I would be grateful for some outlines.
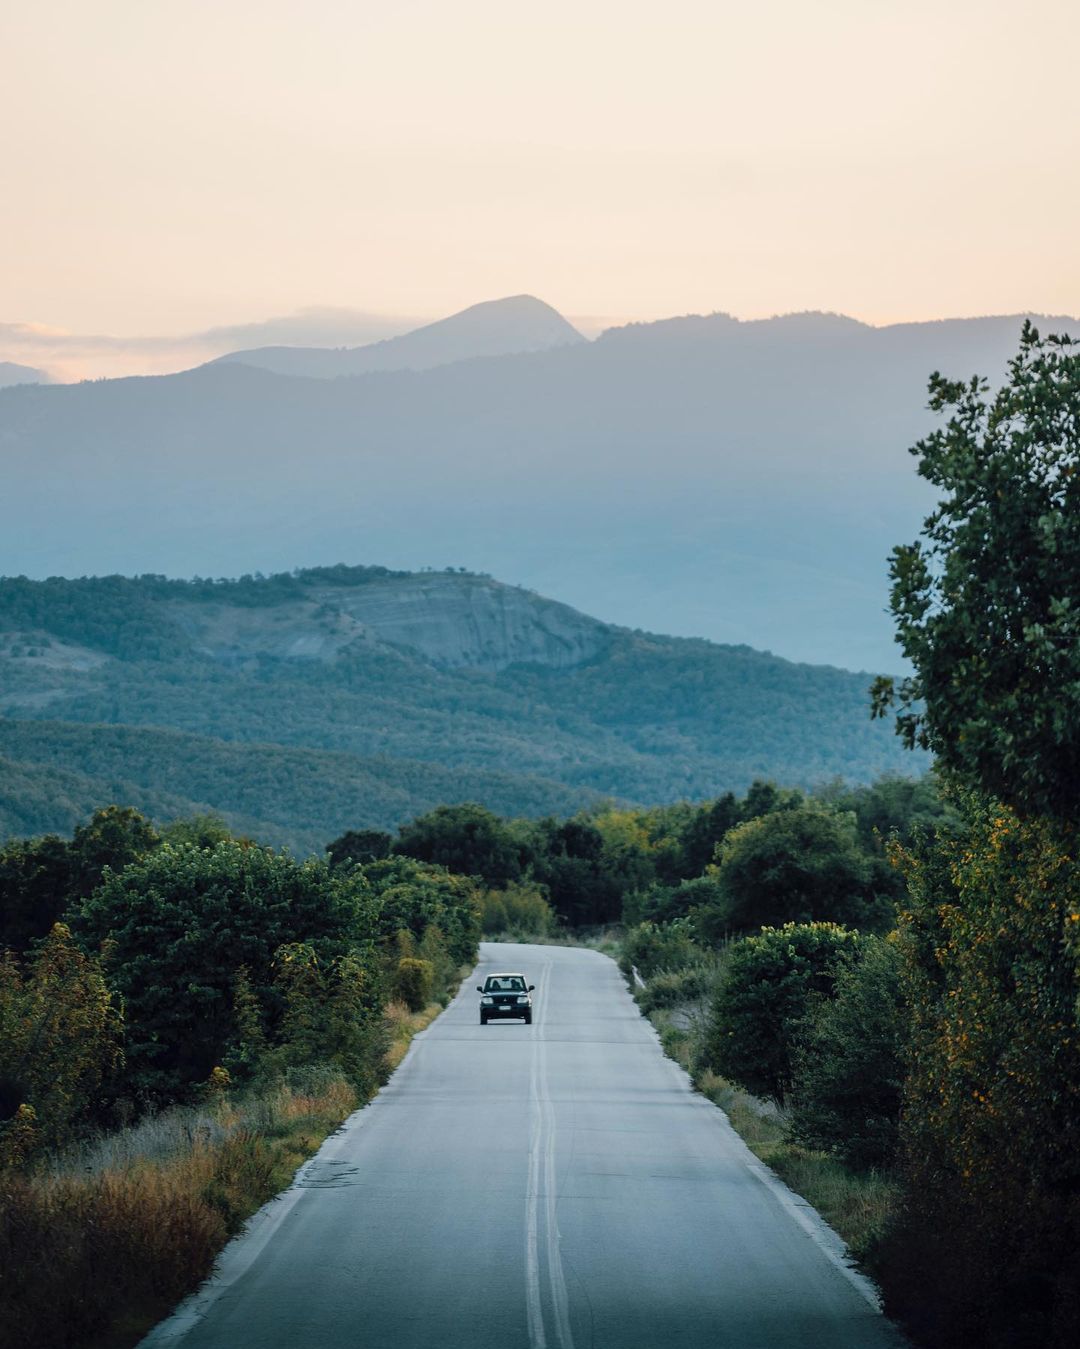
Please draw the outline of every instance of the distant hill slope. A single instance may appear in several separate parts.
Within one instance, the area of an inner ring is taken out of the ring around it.
[[[326,379],[382,371],[423,370],[466,359],[532,352],[585,341],[581,334],[552,307],[531,296],[523,295],[477,304],[447,318],[398,336],[359,347],[334,349],[288,346],[264,347],[238,351],[218,358],[213,364],[241,363],[282,374]]]
[[[309,845],[349,826],[395,824],[444,800],[478,799],[507,814],[569,813],[601,796],[650,803],[743,790],[757,776],[805,786],[838,775],[857,783],[887,772],[918,772],[927,761],[904,753],[888,726],[868,720],[867,675],[791,663],[752,649],[642,634],[607,625],[535,594],[475,574],[392,572],[382,568],[335,567],[234,582],[172,582],[159,577],[0,582],[0,744],[0,754],[21,764],[134,786],[137,801],[180,800],[218,809],[265,837]],[[81,800],[90,788],[65,788],[66,798]]]
[[[351,827],[393,829],[404,820],[447,802],[481,800],[498,812],[513,815],[569,815],[599,799],[595,793],[522,774],[481,769],[448,769],[437,764],[270,745],[237,743],[154,728],[68,724],[52,721],[0,721],[0,838],[51,831],[68,832],[102,803],[132,804],[159,821],[210,812],[221,814],[235,832],[304,854],[322,852],[327,843]]]
[[[0,360],[0,388],[16,386],[22,384],[46,384],[50,382],[49,377],[43,370],[13,362]]]
[[[329,380],[288,378],[238,363],[214,364],[182,375],[0,390],[0,572],[53,575],[152,570],[177,575],[287,569],[303,558],[366,555],[398,565],[450,564],[494,572],[627,626],[702,636],[851,668],[891,668],[897,659],[887,607],[887,557],[893,545],[913,539],[932,499],[907,450],[932,425],[925,385],[931,371],[999,378],[1017,345],[1021,316],[875,328],[833,315],[795,315],[756,323],[716,315],[614,329],[595,340],[527,354]],[[1044,329],[1080,331],[1075,320],[1048,319]]]

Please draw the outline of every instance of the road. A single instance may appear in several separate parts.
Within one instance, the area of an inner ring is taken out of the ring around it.
[[[144,1349],[659,1349],[899,1349],[902,1341],[846,1266],[822,1224],[759,1166],[717,1109],[691,1091],[685,1076],[663,1053],[609,958],[575,948],[483,944],[478,972],[412,1050],[388,1086],[310,1161],[291,1190],[264,1210],[224,1255],[216,1278],[144,1341]],[[520,969],[536,985],[534,1023],[478,1023],[476,986],[483,972]]]

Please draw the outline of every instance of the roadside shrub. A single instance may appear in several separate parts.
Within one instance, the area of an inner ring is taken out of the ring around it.
[[[363,866],[362,874],[378,902],[377,931],[384,942],[396,941],[399,930],[410,931],[417,943],[422,944],[431,928],[439,928],[445,960],[450,970],[475,961],[480,933],[480,891],[470,876],[452,874],[443,867],[401,856]],[[425,952],[420,952],[436,966],[436,985],[443,981],[439,960]]]
[[[510,934],[520,937],[543,937],[553,931],[556,925],[555,913],[537,888],[516,883],[501,890],[490,890],[480,893],[481,928],[485,935]]]
[[[715,987],[718,976],[718,968],[715,964],[702,962],[675,971],[661,970],[650,977],[645,988],[637,993],[638,1003],[646,1013],[659,1009],[664,1009],[700,1001],[708,996]]]
[[[694,945],[685,920],[662,925],[646,921],[628,930],[624,938],[622,963],[628,973],[631,967],[637,968],[643,978],[648,979],[661,970],[679,970],[701,958],[701,951]]]
[[[855,1169],[887,1169],[896,1164],[904,1077],[904,1052],[909,1026],[900,984],[900,955],[896,938],[862,937],[853,960],[837,965],[832,998],[818,998],[800,1035],[791,1100],[791,1138],[808,1146],[830,1152]]]
[[[434,986],[434,968],[429,961],[416,958],[404,957],[398,961],[394,979],[394,998],[407,1006],[410,1011],[417,1012],[424,1009],[432,997]]]
[[[787,924],[780,928],[763,928],[759,934],[735,941],[728,951],[726,969],[712,1006],[701,1064],[756,1095],[773,1098],[783,1106],[791,1092],[809,1013],[815,998],[832,996],[838,970],[856,951],[858,934],[832,923]]]
[[[234,1003],[238,967],[246,967],[250,988],[264,1014],[268,1038],[276,1041],[284,1003],[272,969],[276,951],[288,943],[307,942],[322,963],[330,962],[369,942],[374,930],[376,903],[356,874],[333,875],[322,861],[296,862],[290,855],[229,841],[208,849],[167,843],[108,878],[72,915],[76,934],[88,948],[109,942],[109,979],[124,1001],[127,1026],[125,1083],[130,1091],[169,1100],[182,1096],[225,1059],[235,1038]]]
[[[273,1071],[323,1064],[339,1070],[364,1098],[372,1094],[384,1079],[384,1057],[388,1045],[379,980],[366,962],[351,952],[325,965],[309,943],[295,943],[281,947],[275,957],[275,976],[285,1004],[279,1045],[266,1056],[266,1066]]]

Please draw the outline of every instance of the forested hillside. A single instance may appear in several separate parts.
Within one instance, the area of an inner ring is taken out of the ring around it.
[[[792,663],[750,649],[637,633],[604,624],[526,591],[477,575],[337,567],[228,582],[178,582],[155,577],[0,582],[0,753],[20,767],[7,773],[0,809],[0,829],[11,835],[72,826],[87,803],[122,798],[159,817],[212,807],[262,839],[315,849],[346,826],[391,827],[441,802],[472,799],[508,814],[570,813],[601,796],[648,803],[709,797],[769,777],[804,786],[837,776],[859,783],[892,771],[919,771],[887,729],[868,720],[866,675]]]

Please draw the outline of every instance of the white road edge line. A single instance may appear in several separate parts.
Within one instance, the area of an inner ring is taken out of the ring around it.
[[[875,1284],[851,1264],[847,1245],[839,1235],[807,1201],[797,1194],[769,1168],[759,1160],[735,1129],[724,1110],[697,1091],[685,1070],[665,1053],[664,1057],[671,1070],[701,1108],[708,1110],[729,1135],[745,1166],[758,1181],[770,1191],[791,1218],[813,1241],[831,1263],[874,1310],[883,1315],[881,1296]],[[643,1018],[659,1047],[663,1050],[659,1035],[652,1023],[642,1014]]]

